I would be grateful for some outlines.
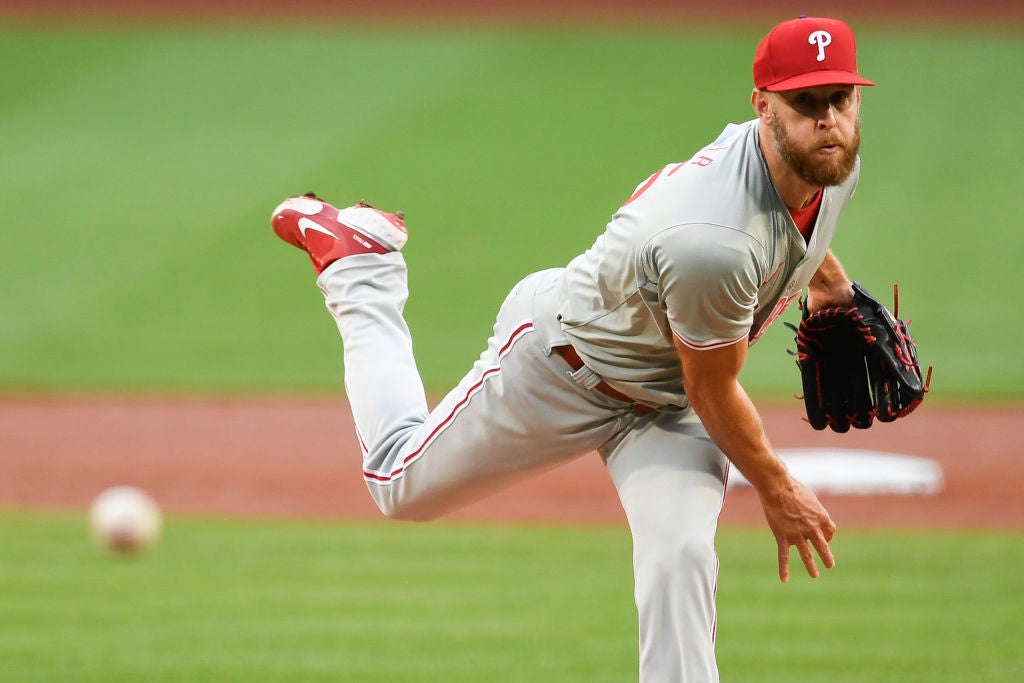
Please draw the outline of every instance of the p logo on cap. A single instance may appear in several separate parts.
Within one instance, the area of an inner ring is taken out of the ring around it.
[[[818,50],[817,61],[821,62],[825,60],[825,48],[831,44],[832,39],[831,34],[823,30],[818,30],[811,33],[808,39],[808,43],[818,45]]]
[[[756,88],[772,91],[783,91],[823,85],[847,84],[872,86],[873,82],[862,77],[857,72],[856,49],[854,34],[848,25],[837,19],[803,17],[778,24],[762,40],[758,46],[753,65],[753,77]]]

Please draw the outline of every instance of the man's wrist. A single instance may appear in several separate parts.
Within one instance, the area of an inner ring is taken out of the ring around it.
[[[772,459],[759,466],[756,471],[749,474],[744,471],[744,475],[761,498],[767,501],[775,501],[785,497],[792,488],[792,480],[789,472],[785,465],[774,453]]]
[[[808,299],[807,304],[813,312],[830,306],[847,306],[852,303],[854,295],[853,286],[851,280],[844,280],[827,286],[810,284],[808,288]]]

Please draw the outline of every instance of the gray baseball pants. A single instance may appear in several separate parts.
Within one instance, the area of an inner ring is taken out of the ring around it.
[[[502,305],[486,349],[459,385],[430,411],[414,358],[410,333],[401,314],[408,296],[405,261],[400,253],[347,256],[328,267],[317,281],[343,340],[346,388],[364,458],[364,476],[371,495],[386,517],[428,521],[514,482],[594,451],[602,456],[626,514],[634,545],[635,600],[639,611],[640,683],[711,683],[719,680],[714,654],[715,598],[718,566],[714,541],[728,470],[727,459],[708,437],[693,410],[660,410],[639,414],[628,405],[584,387],[585,382],[551,348],[561,341],[550,313],[557,302],[551,301],[560,269],[532,274],[517,285]]]

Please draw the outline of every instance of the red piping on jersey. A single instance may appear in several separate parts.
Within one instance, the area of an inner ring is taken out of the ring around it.
[[[671,171],[668,172],[667,177],[670,177],[679,170],[685,166],[686,162],[683,162],[675,164]]]
[[[408,455],[389,473],[385,474],[364,470],[364,478],[369,481],[380,483],[388,483],[400,477],[411,464],[422,456],[427,448],[432,442],[455,418],[481,388],[487,379],[501,371],[500,361],[520,338],[533,330],[533,322],[523,324],[513,332],[509,339],[500,349],[498,353],[498,365],[483,372],[479,380],[471,386],[464,397],[453,407],[451,411],[425,439],[420,446],[415,449]]]
[[[645,192],[661,175],[667,167],[667,166],[659,170],[648,178],[631,196],[622,206],[626,206],[635,200]]]
[[[765,287],[769,283],[780,273],[782,269],[785,265],[785,262],[780,262],[774,271],[768,277],[768,278],[761,283],[761,287]]]
[[[689,348],[700,351],[707,350],[729,346],[747,338],[748,332],[732,340],[714,342],[706,344],[702,344],[690,341],[681,336],[677,332],[673,331],[673,336],[683,344]]]

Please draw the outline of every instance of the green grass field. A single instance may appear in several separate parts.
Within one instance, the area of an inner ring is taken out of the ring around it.
[[[341,204],[362,198],[409,213],[412,298],[407,309],[427,387],[438,393],[453,385],[482,349],[497,306],[512,283],[531,270],[563,264],[593,241],[619,203],[655,168],[687,156],[714,137],[726,122],[748,119],[749,58],[763,27],[668,26],[657,29],[388,29],[370,26],[104,27],[61,28],[6,23],[1,29],[0,178],[7,227],[0,252],[0,389],[8,391],[340,392],[340,346],[303,256],[275,240],[266,223],[271,209],[286,195],[313,189]],[[934,399],[1020,398],[1024,368],[1016,353],[1021,317],[1003,310],[1007,295],[1024,287],[1018,260],[1024,248],[1018,218],[1024,211],[1018,178],[1024,143],[1015,131],[1024,93],[1005,84],[1005,74],[1024,72],[1024,42],[1016,32],[910,32],[899,25],[861,29],[861,69],[881,85],[865,92],[862,183],[834,246],[853,275],[883,297],[897,280],[925,362],[937,366]],[[791,336],[779,325],[752,355],[745,380],[757,395],[789,397],[796,386],[795,371],[784,352]]]
[[[82,514],[0,511],[0,649],[4,683],[158,681],[392,682],[593,683],[636,679],[635,614],[631,599],[630,542],[625,528],[247,522],[171,517],[157,551],[139,558],[111,558],[90,547]],[[765,683],[804,681],[903,683],[976,681],[1016,683],[1024,673],[1019,637],[1024,625],[1020,602],[1024,545],[1016,534],[963,532],[891,533],[846,530],[834,542],[838,565],[816,582],[800,575],[784,586],[775,577],[773,540],[767,531],[730,528],[720,532],[719,657],[723,680]]]
[[[685,159],[729,122],[749,119],[750,57],[764,27],[664,26],[657,29],[387,29],[372,26],[60,27],[5,21],[0,28],[0,182],[5,220],[0,257],[0,392],[341,393],[340,345],[303,256],[273,238],[266,219],[281,197],[313,188],[339,204],[364,198],[409,214],[412,299],[407,310],[425,380],[435,393],[452,385],[481,350],[497,306],[512,282],[534,269],[561,265],[590,244],[635,185],[666,162]],[[101,555],[88,544],[82,514],[0,510],[0,681],[6,683],[154,681],[585,682],[634,680],[636,641],[628,532],[617,528],[250,522],[171,517],[163,543],[150,555],[126,562]],[[1024,72],[1024,44],[1018,31],[910,30],[899,24],[860,30],[861,70],[880,84],[865,93],[862,183],[834,246],[852,275],[881,296],[897,280],[925,363],[937,366],[932,401],[1020,400],[1024,366],[1017,355],[1022,318],[1003,303],[1024,286],[1019,169],[1024,143],[1017,131],[1024,95],[1006,76]],[[721,533],[719,659],[724,681],[1016,683],[1024,677],[1021,649],[1024,545],[1020,533],[846,531],[834,543],[840,566],[821,580],[778,584],[769,531],[728,528]],[[761,397],[790,397],[798,384],[781,325],[754,349],[744,380]]]

